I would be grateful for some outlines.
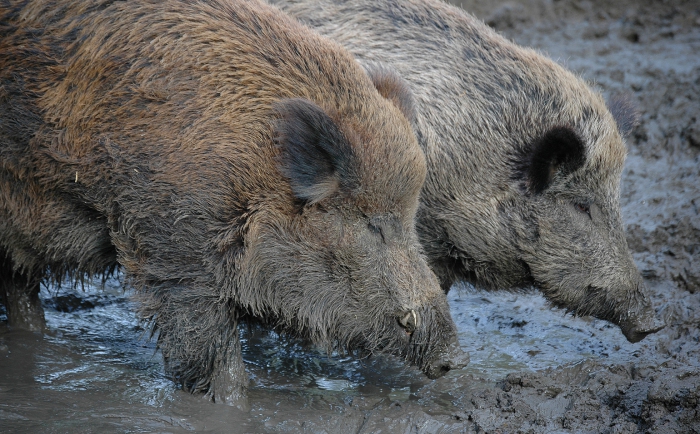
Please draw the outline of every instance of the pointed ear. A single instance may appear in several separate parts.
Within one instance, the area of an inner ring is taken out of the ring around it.
[[[343,185],[347,185],[351,177],[350,170],[353,153],[351,146],[336,124],[324,110],[312,102],[304,99],[285,99],[276,103],[273,108],[278,117],[274,125],[274,141],[280,149],[279,163],[281,171],[290,181],[293,192],[296,197],[314,203],[332,195]]]
[[[372,62],[365,65],[365,70],[378,91],[382,96],[390,101],[401,111],[412,125],[415,119],[415,107],[413,95],[407,82],[399,75],[397,71],[385,64]]]
[[[612,96],[607,102],[607,106],[616,122],[620,134],[623,138],[627,138],[631,132],[639,123],[639,114],[635,105],[628,95],[620,94]]]
[[[565,173],[570,173],[578,169],[586,162],[586,150],[583,143],[573,130],[567,127],[556,127],[549,131],[533,144],[529,156],[525,158],[527,162],[525,173],[528,190],[536,194],[541,193],[549,187],[553,178],[558,172]]]

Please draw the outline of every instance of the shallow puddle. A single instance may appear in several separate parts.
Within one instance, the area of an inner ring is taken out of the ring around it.
[[[42,295],[45,302],[48,331],[44,336],[0,327],[0,417],[3,421],[2,431],[22,432],[166,432],[234,430],[238,432],[293,431],[315,420],[318,424],[342,427],[350,404],[357,399],[370,409],[374,402],[403,402],[420,399],[418,391],[431,382],[415,369],[404,365],[395,358],[382,356],[361,360],[346,356],[328,356],[301,341],[276,334],[256,326],[242,329],[244,357],[250,378],[250,413],[212,403],[180,391],[164,374],[161,356],[133,313],[133,304],[116,279],[110,279],[103,290],[89,286],[84,289],[44,289]],[[617,328],[605,322],[587,318],[574,318],[557,309],[551,309],[538,294],[489,293],[468,288],[456,288],[448,295],[453,317],[458,324],[460,344],[471,354],[471,363],[463,370],[450,372],[440,383],[445,398],[430,392],[431,405],[450,410],[457,395],[469,395],[469,378],[484,384],[502,380],[509,371],[538,370],[594,359],[602,363],[619,363],[634,357],[641,344],[628,344]],[[643,345],[654,345],[651,337]]]

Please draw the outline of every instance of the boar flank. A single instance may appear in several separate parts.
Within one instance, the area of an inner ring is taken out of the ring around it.
[[[39,281],[98,275],[119,265],[136,291],[140,316],[152,324],[169,373],[189,391],[203,392],[216,402],[243,403],[246,383],[237,328],[239,317],[252,317],[307,338],[328,349],[365,354],[384,351],[406,359],[434,378],[467,361],[456,345],[456,331],[442,290],[423,257],[414,224],[420,191],[427,170],[424,156],[403,112],[379,93],[368,76],[348,53],[260,1],[87,1],[3,1],[0,12],[0,277],[10,324],[41,328],[43,319],[37,296]]]
[[[589,314],[618,324],[627,339],[634,342],[662,328],[627,245],[620,210],[620,177],[626,154],[624,138],[637,121],[628,101],[615,99],[607,107],[604,100],[577,77],[535,51],[512,44],[472,16],[439,0],[319,0],[272,0],[283,10],[345,46],[363,63],[387,62],[405,78],[414,94],[416,134],[426,154],[429,172],[421,196],[418,232],[431,265],[446,292],[456,281],[468,281],[486,288],[515,288],[535,285],[554,304],[581,315]]]

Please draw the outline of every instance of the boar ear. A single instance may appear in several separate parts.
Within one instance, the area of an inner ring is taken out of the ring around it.
[[[626,138],[639,123],[639,115],[635,105],[628,95],[618,94],[611,97],[607,102],[607,106],[616,122],[619,132],[622,137]]]
[[[372,62],[365,65],[365,70],[378,91],[382,96],[390,101],[401,111],[412,125],[415,119],[415,107],[413,95],[407,82],[399,75],[397,71],[385,64]]]
[[[278,117],[274,125],[274,141],[280,149],[280,171],[289,179],[295,197],[314,203],[336,193],[343,179],[347,179],[349,163],[353,153],[348,141],[328,114],[320,107],[308,100],[295,98],[279,101],[273,107]]]
[[[533,144],[526,173],[528,188],[531,192],[538,194],[548,188],[553,178],[557,172],[571,173],[583,165],[585,161],[585,147],[583,143],[573,130],[567,127],[557,127],[552,129]]]

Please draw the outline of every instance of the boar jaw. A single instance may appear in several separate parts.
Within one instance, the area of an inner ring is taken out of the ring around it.
[[[599,288],[589,287],[586,294],[578,304],[577,308],[571,309],[572,302],[562,303],[554,297],[546,297],[555,304],[568,309],[576,315],[591,315],[597,318],[611,322],[619,326],[623,334],[629,342],[634,343],[639,342],[647,336],[657,332],[665,327],[665,322],[656,315],[643,283],[639,283],[634,290],[627,295],[628,302],[622,303],[613,295],[620,290],[616,289],[603,290]]]

